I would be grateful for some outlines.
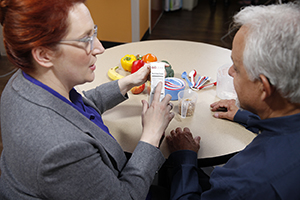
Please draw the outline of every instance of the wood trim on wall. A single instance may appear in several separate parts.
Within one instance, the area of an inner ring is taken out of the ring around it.
[[[131,0],[131,35],[131,41],[134,42],[140,41],[140,11],[139,0]]]
[[[123,43],[136,42],[141,40],[145,35],[148,31],[150,26],[149,15],[150,9],[150,5],[151,0],[91,0],[87,0],[86,4],[90,11],[95,23],[99,26],[98,33],[98,38],[102,41],[112,42],[117,43]]]
[[[131,18],[131,0],[86,0],[86,4],[89,9],[94,20],[94,23],[98,25],[99,29],[98,30],[98,37],[100,40],[107,41],[126,43],[131,42],[132,37]]]

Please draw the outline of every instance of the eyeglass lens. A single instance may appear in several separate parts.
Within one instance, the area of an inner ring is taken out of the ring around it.
[[[94,30],[94,34],[92,35],[89,43],[90,47],[90,53],[94,48],[94,41],[97,36],[97,25],[95,25]]]

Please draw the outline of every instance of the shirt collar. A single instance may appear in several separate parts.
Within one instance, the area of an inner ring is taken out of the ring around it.
[[[257,127],[263,134],[263,132],[278,133],[285,133],[300,132],[300,128],[299,124],[300,120],[300,113],[298,113],[298,114],[280,117],[266,119],[262,120],[257,118],[251,117],[248,122],[248,125],[251,126]]]
[[[44,84],[36,79],[32,77],[23,71],[22,72],[24,77],[31,82],[41,87],[49,92],[58,98],[71,105],[73,104],[67,99],[57,92],[48,86]]]

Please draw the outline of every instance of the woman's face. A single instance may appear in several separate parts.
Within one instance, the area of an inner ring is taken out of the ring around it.
[[[95,62],[97,61],[96,55],[104,53],[104,48],[95,35],[93,43],[93,48],[94,49],[90,50],[90,43],[86,42],[76,41],[77,40],[86,39],[94,35],[94,23],[92,19],[89,11],[87,7],[82,3],[76,5],[70,10],[68,18],[69,22],[69,28],[68,33],[63,40],[59,45],[59,52],[58,56],[53,59],[53,69],[56,77],[66,89],[70,89],[79,84],[82,84],[86,82],[90,82],[94,80],[94,71],[96,68]]]

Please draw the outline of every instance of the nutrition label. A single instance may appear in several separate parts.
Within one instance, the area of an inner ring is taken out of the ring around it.
[[[152,62],[151,64],[150,62],[151,72],[151,84],[150,101],[150,105],[151,103],[153,98],[154,92],[156,87],[159,82],[162,82],[163,87],[162,88],[160,97],[160,101],[164,98],[165,94],[165,87],[164,89],[165,81],[165,63],[161,62]]]

